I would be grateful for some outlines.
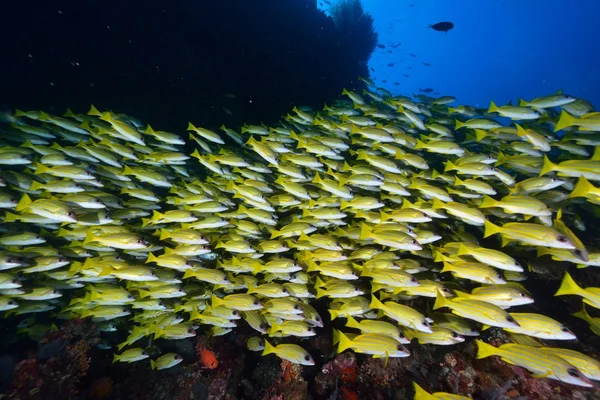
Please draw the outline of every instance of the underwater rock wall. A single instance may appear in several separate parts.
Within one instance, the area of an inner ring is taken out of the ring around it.
[[[10,16],[0,27],[1,37],[8,38],[3,47],[3,58],[11,61],[0,63],[0,108],[48,109],[61,112],[68,106],[80,104],[83,111],[91,103],[120,110],[144,119],[151,119],[160,129],[176,129],[190,118],[210,127],[217,127],[225,122],[229,125],[275,120],[297,103],[317,108],[336,97],[343,87],[351,88],[357,85],[356,77],[368,75],[366,63],[376,43],[371,26],[363,21],[349,33],[349,28],[337,29],[332,19],[323,14],[312,0],[244,1],[227,0],[209,1],[178,0],[171,2],[107,1],[11,2],[4,14]]]

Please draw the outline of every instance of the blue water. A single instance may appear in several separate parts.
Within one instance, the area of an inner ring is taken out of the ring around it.
[[[396,93],[406,94],[417,93],[419,88],[432,88],[441,94],[455,95],[461,103],[488,107],[490,99],[501,105],[521,98],[529,99],[552,93],[560,89],[567,93],[590,100],[596,107],[600,106],[600,53],[597,49],[600,36],[600,0],[362,0],[364,9],[374,17],[379,43],[385,45],[385,49],[376,49],[368,63],[375,71],[371,73],[378,85]],[[429,29],[429,25],[441,21],[452,21],[456,27],[446,34]],[[402,42],[396,50],[390,48],[389,43]],[[386,66],[394,61],[394,67]],[[431,63],[429,67],[422,62]]]

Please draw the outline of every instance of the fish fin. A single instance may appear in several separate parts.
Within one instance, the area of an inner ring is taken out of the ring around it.
[[[348,316],[347,319],[346,327],[358,329],[360,329],[360,323],[353,318],[352,316]]]
[[[490,356],[499,355],[499,349],[489,344],[479,340],[474,340],[477,345],[477,353],[476,358],[478,359],[485,358]]]
[[[573,279],[567,271],[566,271],[558,291],[553,296],[570,295],[580,295],[583,290]]]
[[[578,181],[572,192],[568,196],[569,198],[578,197],[585,197],[596,189],[585,177],[581,176]]]
[[[556,132],[563,129],[573,125],[577,122],[577,119],[563,110],[560,115],[559,119],[557,122],[555,127],[554,132]]]
[[[441,292],[442,291],[437,290],[436,299],[433,308],[433,310],[439,309],[437,308],[447,307],[450,303],[443,295]]]
[[[264,349],[262,353],[263,356],[270,354],[275,354],[276,352],[276,348],[269,343],[266,339],[262,339],[264,340]]]
[[[488,220],[486,219],[484,222],[484,233],[483,237],[486,238],[495,234],[501,233],[503,229],[499,226],[494,224]]]
[[[479,208],[484,208],[497,207],[497,203],[499,202],[489,196],[484,194],[482,202],[480,203]]]
[[[329,309],[329,311],[331,318],[332,321],[337,318],[338,318],[339,314],[339,310],[333,310]]]
[[[498,112],[499,109],[496,104],[492,101],[491,101],[487,112],[490,113],[494,112]]]
[[[213,294],[211,296],[211,306],[212,308],[216,308],[224,304],[224,301]]]
[[[376,296],[372,295],[371,297],[371,301],[369,307],[375,309],[381,309],[385,308],[385,306]]]
[[[543,157],[543,165],[541,170],[539,176],[542,176],[548,173],[556,170],[557,165],[551,162],[545,154]]]
[[[353,343],[352,342],[343,332],[339,331],[338,330],[339,340],[337,352],[340,353],[352,347]]]

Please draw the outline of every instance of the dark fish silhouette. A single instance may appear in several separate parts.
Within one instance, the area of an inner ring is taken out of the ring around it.
[[[432,64],[424,62],[422,63],[426,66],[430,66]]]
[[[385,45],[381,44],[377,44],[377,48],[378,47],[382,49],[384,49],[387,47]]]
[[[392,67],[396,64],[393,62],[389,63],[387,65],[388,67]]]
[[[419,88],[420,93],[421,92],[428,93],[432,93],[433,91],[433,89],[431,88],[427,88],[423,89]]]
[[[428,26],[431,28],[437,31],[446,32],[454,28],[454,24],[451,22],[441,22]]]

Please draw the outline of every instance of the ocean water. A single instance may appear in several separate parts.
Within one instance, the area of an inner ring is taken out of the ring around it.
[[[430,0],[422,1],[408,1],[364,0],[363,4],[366,11],[373,16],[380,43],[388,47],[376,50],[369,60],[372,76],[379,85],[395,93],[407,94],[418,93],[419,88],[434,88],[438,93],[456,95],[460,102],[482,107],[488,106],[491,99],[498,104],[516,103],[519,98],[531,99],[560,90],[585,98],[596,105],[600,104],[600,81],[596,67],[600,61],[598,52],[594,51],[596,38],[600,35],[599,4],[592,0],[559,0],[543,1],[493,0],[484,2],[475,0],[445,1]],[[452,21],[456,26],[447,34],[428,29],[429,25],[441,21]],[[320,1],[324,11],[330,6]],[[402,44],[395,49],[389,45],[398,43]]]
[[[7,4],[0,34],[7,39],[0,67],[0,302],[0,388],[0,399],[429,399],[419,388],[477,399],[595,399],[599,391],[586,380],[600,381],[599,275],[600,255],[600,156],[596,107],[600,106],[599,52],[600,6],[592,0],[538,1],[337,0],[175,1],[62,1]],[[563,364],[541,372],[522,358],[514,367],[496,357],[478,358],[477,338],[496,347],[510,343],[572,350],[591,357],[588,365],[571,360],[586,376],[576,381]],[[532,300],[485,318],[468,312],[460,324],[432,311],[443,303],[442,288],[468,297],[494,284],[503,295],[473,307],[476,311],[494,302]],[[513,117],[488,111],[491,100],[501,107],[558,93],[565,94],[549,106],[501,109]],[[541,318],[519,337],[507,330],[506,313],[529,313]],[[89,199],[54,190],[52,184],[68,186],[105,203],[108,213],[99,215]],[[522,192],[518,185],[541,176],[549,180],[542,189]],[[573,111],[564,102],[586,99],[593,107]],[[455,26],[446,33],[429,26],[446,20]],[[416,281],[432,290],[425,294],[408,292]],[[493,224],[525,223],[502,233]],[[29,270],[53,262],[67,263],[44,271]],[[423,336],[432,322],[440,337]],[[495,250],[494,257],[476,256],[483,248]],[[400,311],[385,308],[377,300],[394,302]],[[582,288],[566,288],[570,275]],[[82,169],[59,170],[61,161]],[[581,112],[568,124],[564,116]],[[540,228],[528,238],[518,234]]]

